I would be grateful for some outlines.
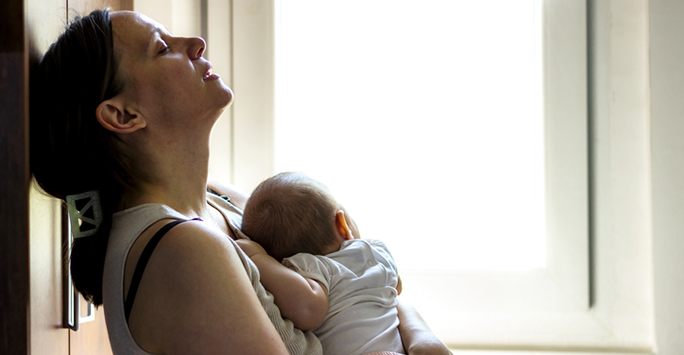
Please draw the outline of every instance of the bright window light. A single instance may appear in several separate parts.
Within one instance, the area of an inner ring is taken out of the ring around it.
[[[286,0],[278,2],[276,26],[276,82],[275,165],[277,171],[302,171],[324,182],[347,208],[359,226],[362,237],[386,241],[401,269],[470,270],[531,270],[545,267],[545,199],[541,51],[540,4],[533,0],[443,1],[353,0],[342,1]]]

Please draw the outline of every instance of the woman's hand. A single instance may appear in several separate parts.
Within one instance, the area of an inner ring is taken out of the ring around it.
[[[225,195],[230,198],[230,200],[233,204],[241,209],[244,209],[249,196],[236,189],[233,185],[216,181],[211,181],[206,185],[210,188],[222,195]]]
[[[452,355],[448,347],[437,338],[432,332],[422,318],[414,308],[402,302],[397,298],[398,303],[397,308],[400,322],[399,329],[404,347],[408,355]]]

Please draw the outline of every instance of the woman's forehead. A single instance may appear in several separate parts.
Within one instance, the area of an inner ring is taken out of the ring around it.
[[[139,13],[128,11],[118,11],[111,14],[112,28],[115,39],[115,47],[119,47],[125,51],[132,49],[137,51],[141,50],[144,51],[150,43],[152,38],[156,33],[165,32],[164,27],[155,21],[144,15]]]

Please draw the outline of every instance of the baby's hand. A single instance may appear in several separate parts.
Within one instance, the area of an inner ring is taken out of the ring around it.
[[[239,239],[235,241],[241,249],[251,258],[258,254],[263,254],[267,255],[267,253],[263,247],[259,244],[253,241],[245,239]]]

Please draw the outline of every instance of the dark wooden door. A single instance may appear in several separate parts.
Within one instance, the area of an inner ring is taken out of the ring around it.
[[[0,4],[0,315],[0,354],[26,354],[29,350],[29,319],[30,315],[29,298],[29,224],[28,189],[30,179],[28,163],[28,134],[26,116],[26,75],[27,71],[25,31],[24,0],[2,0]]]
[[[28,71],[30,58],[45,51],[61,32],[68,20],[77,14],[86,14],[95,8],[132,9],[132,0],[93,1],[88,0],[1,0],[0,5],[0,354],[111,354],[102,310],[97,311],[94,322],[82,323],[78,332],[63,328],[63,256],[61,203],[45,195],[32,185],[29,168],[28,143]]]

